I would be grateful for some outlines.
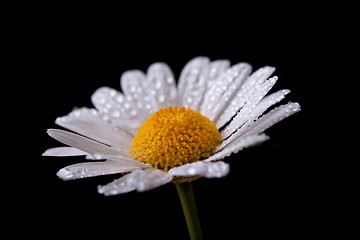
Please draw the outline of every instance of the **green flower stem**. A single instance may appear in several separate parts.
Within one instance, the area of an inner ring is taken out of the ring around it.
[[[203,239],[201,228],[199,220],[195,201],[193,189],[192,184],[191,182],[187,183],[175,183],[176,188],[180,199],[188,229],[190,237],[191,240],[198,240]]]

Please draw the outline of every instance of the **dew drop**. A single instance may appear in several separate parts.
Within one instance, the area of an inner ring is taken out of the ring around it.
[[[187,171],[188,174],[190,175],[194,175],[196,173],[196,169],[194,168],[189,168]]]
[[[161,103],[165,101],[165,96],[162,94],[158,96],[158,101]]]
[[[95,101],[100,105],[101,105],[105,104],[106,100],[102,95],[100,96],[98,96]]]
[[[132,116],[136,116],[137,112],[136,109],[132,109],[130,112],[131,117]]]
[[[121,95],[119,95],[115,98],[116,102],[121,103],[124,101],[124,97]]]
[[[120,112],[118,110],[114,110],[111,114],[111,116],[116,118],[120,117]]]
[[[111,89],[109,93],[110,97],[114,97],[116,95],[116,91],[112,89],[112,91]]]
[[[168,77],[166,80],[167,83],[170,84],[174,82],[174,79],[172,77]]]
[[[155,85],[155,89],[159,89],[163,86],[162,85],[161,81],[156,81]]]
[[[186,102],[188,103],[192,103],[193,99],[190,95],[189,97],[186,98]]]

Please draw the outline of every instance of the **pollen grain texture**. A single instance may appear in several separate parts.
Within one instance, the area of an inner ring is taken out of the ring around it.
[[[148,164],[155,168],[167,171],[172,168],[180,166],[210,157],[215,149],[220,144],[221,135],[213,122],[198,112],[188,108],[175,106],[174,108],[170,107],[161,109],[152,115],[139,129],[133,140],[133,144],[129,152],[135,160]]]

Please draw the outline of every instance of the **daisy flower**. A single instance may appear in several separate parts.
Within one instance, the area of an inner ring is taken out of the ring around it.
[[[253,72],[250,64],[242,62],[231,66],[229,60],[219,60],[211,61],[206,57],[198,57],[189,61],[182,70],[177,85],[173,73],[166,63],[155,63],[149,66],[146,73],[138,70],[125,71],[120,78],[122,92],[108,87],[101,87],[90,97],[95,108],[81,108],[75,109],[67,115],[56,119],[55,123],[69,130],[48,129],[47,133],[53,138],[68,146],[48,149],[42,156],[70,156],[85,155],[89,162],[75,164],[60,169],[57,174],[62,180],[69,180],[108,174],[123,173],[122,177],[106,185],[98,187],[98,192],[105,195],[117,195],[135,190],[140,192],[152,189],[170,182],[175,182],[180,194],[183,182],[190,182],[201,177],[210,178],[224,177],[229,171],[229,164],[224,162],[224,158],[245,148],[270,139],[263,132],[276,123],[300,110],[299,104],[290,102],[269,110],[269,108],[283,99],[291,91],[286,89],[267,95],[278,79],[276,76],[270,77],[276,69],[267,65]]]

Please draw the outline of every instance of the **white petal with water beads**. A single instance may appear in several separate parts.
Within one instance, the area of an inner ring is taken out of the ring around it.
[[[187,164],[180,167],[177,167],[169,170],[169,174],[173,176],[183,176],[187,177],[196,176],[200,176],[208,178],[218,178],[223,177],[227,175],[229,171],[229,164],[226,163],[222,161],[216,162],[209,162],[199,161],[193,163]]]
[[[133,165],[122,164],[115,161],[108,160],[104,162],[90,162],[74,164],[61,169],[58,171],[57,176],[64,180],[70,180],[89,177],[119,173],[130,172],[140,168]]]
[[[115,160],[121,162],[125,164],[129,164],[145,168],[146,164],[131,159],[123,156],[129,154],[123,150],[112,147],[106,145],[73,133],[61,130],[55,129],[49,129],[48,134],[55,139],[65,144],[78,149],[89,154],[88,159],[98,160],[102,159],[106,159]]]
[[[202,114],[208,117],[213,122],[223,111],[225,107],[232,98],[234,94],[242,84],[244,80],[248,77],[252,69],[250,65],[246,63],[238,63],[220,74],[217,80],[213,84],[208,86],[208,89],[205,94],[203,105],[201,109]]]
[[[260,135],[256,135],[244,138],[239,138],[233,141],[227,146],[223,149],[218,148],[218,152],[204,161],[207,162],[219,160],[229,156],[233,153],[236,153],[245,148],[248,147],[252,146],[265,141],[269,139],[268,135],[262,134]]]
[[[45,151],[42,155],[43,156],[56,156],[60,157],[67,156],[77,156],[86,155],[87,153],[72,147],[59,147],[55,148],[51,148]]]
[[[52,137],[62,143],[78,149],[87,153],[92,154],[122,154],[119,150],[104,144],[88,138],[70,132],[57,129],[48,129],[47,133]]]
[[[290,91],[291,90],[286,90],[281,90],[266,97],[261,101],[251,113],[245,123],[238,129],[232,135],[226,139],[219,145],[218,149],[221,149],[225,147],[225,146],[238,138],[254,124],[261,115],[262,114],[271,106],[276,103],[282,100]]]
[[[170,68],[167,64],[163,63],[154,63],[149,66],[147,73],[146,79],[148,83],[148,87],[146,91],[146,96],[143,98],[149,98],[154,109],[157,111],[158,109],[176,105],[177,99],[177,92],[175,79],[173,74]]]
[[[194,110],[199,110],[200,105],[202,101],[204,93],[206,89],[207,83],[206,81],[209,73],[209,58],[205,57],[198,57],[191,60],[186,64],[181,73],[179,78],[178,87],[179,98],[180,106],[188,107]]]
[[[80,134],[87,137],[111,146],[115,146],[119,148],[128,149],[131,145],[132,136],[125,132],[120,130],[116,130],[108,125],[104,125],[102,120],[95,109],[83,108],[79,108],[81,109],[76,109],[67,115],[56,119],[56,124]]]
[[[140,192],[150,190],[165,184],[172,180],[172,176],[166,172],[151,168],[144,170],[136,170],[106,185],[98,187],[98,192],[107,195],[114,195],[129,192],[135,190]]]
[[[267,66],[262,68],[261,68],[256,71],[249,76],[234,95],[232,99],[219,117],[219,119],[215,122],[218,128],[220,128],[233,118],[236,113],[245,106],[245,104],[249,101],[250,97],[254,94],[255,90],[259,89],[259,85],[263,84],[266,79],[275,71],[275,68]]]
[[[131,96],[126,96],[122,93],[114,89],[107,87],[102,87],[97,89],[91,97],[92,102],[98,111],[99,116],[105,124],[110,126],[115,129],[121,129],[135,136],[136,131],[141,125],[144,120],[141,111],[133,102]]]
[[[258,85],[257,86],[253,92],[253,94],[249,96],[246,102],[242,108],[235,116],[231,121],[229,125],[225,127],[225,128],[221,133],[224,140],[228,137],[242,126],[245,122],[251,118],[251,114],[254,109],[255,109],[257,105],[262,99],[270,90],[276,82],[277,81],[277,77],[273,77],[275,78],[271,78],[263,83]]]
[[[259,134],[263,132],[267,129],[285,118],[290,116],[300,111],[301,109],[299,104],[297,103],[293,103],[289,103],[284,105],[282,105],[272,110],[258,119],[256,122],[243,133],[242,137],[245,137],[250,136],[255,134]]]

